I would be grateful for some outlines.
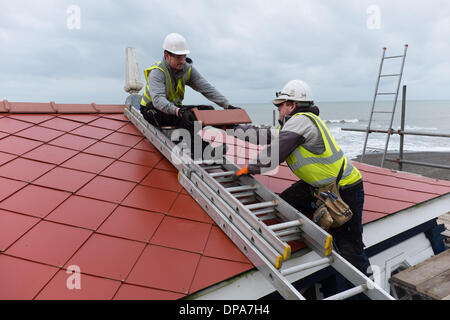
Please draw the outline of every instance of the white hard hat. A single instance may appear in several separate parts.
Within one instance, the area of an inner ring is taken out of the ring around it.
[[[313,102],[312,92],[310,86],[305,82],[301,80],[291,80],[284,86],[282,90],[276,93],[277,98],[273,100],[273,104],[277,105],[285,101]]]
[[[163,43],[163,49],[166,50],[171,53],[178,55],[185,55],[190,53],[189,49],[187,48],[187,44],[185,38],[179,34],[177,33],[172,33],[168,35],[167,35]]]

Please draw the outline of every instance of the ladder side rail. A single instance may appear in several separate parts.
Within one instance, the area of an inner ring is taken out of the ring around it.
[[[278,252],[282,254],[285,259],[289,258],[290,254],[290,246],[286,242],[281,240],[273,231],[268,228],[266,224],[262,221],[243,204],[229,192],[213,177],[211,177],[201,166],[193,165],[193,172],[197,172],[201,179],[218,195],[226,202],[252,227],[275,248]]]
[[[337,252],[333,250],[332,255],[332,261],[331,265],[336,271],[342,275],[354,285],[357,286],[363,285],[367,285],[367,290],[363,293],[373,300],[395,300],[390,294],[385,291],[377,284],[370,279],[341,256]]]
[[[375,91],[370,114],[367,128],[366,129],[366,134],[363,147],[363,151],[362,152],[360,161],[363,163],[363,160],[365,155],[368,138],[370,132],[372,119],[378,91],[380,79],[380,77],[382,70],[385,55],[386,49],[386,47],[383,47],[382,57],[380,62],[378,75],[376,84]]]
[[[307,217],[290,205],[280,197],[274,193],[255,178],[251,176],[248,176],[239,178],[242,183],[246,185],[251,185],[257,187],[254,191],[256,194],[266,201],[277,201],[277,206],[274,213],[283,221],[301,220],[303,224],[299,227],[302,231],[302,236],[309,246],[313,247],[323,255],[325,256],[330,254],[332,249],[332,238],[330,234],[325,231]],[[205,180],[212,189],[221,196],[233,207],[242,205],[221,185],[212,179],[205,179]],[[235,171],[239,169],[239,167],[233,163],[228,162],[223,165],[225,171]],[[203,178],[207,175],[197,168],[197,172],[201,172],[200,176]],[[267,228],[267,226],[262,222],[262,227]],[[252,213],[250,217],[255,217]]]
[[[182,185],[207,212],[216,223],[233,242],[237,246],[241,249],[241,250],[252,263],[285,299],[292,300],[306,300],[300,293],[259,251],[252,242],[248,240],[236,226],[229,222],[229,220],[226,216],[216,205],[211,203],[208,198],[197,188],[193,182],[188,179],[186,175],[181,172],[179,180]]]
[[[255,193],[266,201],[270,201],[274,200],[278,202],[276,215],[283,221],[291,221],[300,219],[303,224],[299,227],[302,231],[302,236],[307,244],[313,247],[324,256],[331,254],[332,244],[332,239],[331,235],[321,228],[307,217],[289,204],[279,196],[274,193],[267,187],[260,182],[256,178],[249,176],[240,178],[243,183],[257,186]],[[228,170],[232,170],[232,165],[239,169],[236,165],[227,163],[223,166]]]
[[[385,166],[384,165],[385,160],[388,147],[391,134],[392,126],[395,114],[396,107],[402,78],[403,72],[406,56],[408,45],[405,45],[400,71],[400,74],[398,80],[394,101],[392,112],[389,126],[388,130],[389,132],[387,135],[384,151],[381,162],[381,167]]]
[[[208,210],[207,206],[214,204],[215,207],[219,208],[228,220],[249,240],[256,246],[273,265],[277,268],[281,267],[282,261],[282,256],[274,249],[270,243],[269,243],[239,215],[204,182],[196,173],[192,173],[190,180],[197,190],[203,194],[208,199],[208,203],[203,208]],[[182,172],[179,176],[180,178],[180,182],[184,186],[182,178],[186,177]],[[193,193],[194,189],[186,189],[189,193]],[[244,252],[246,248],[239,248]],[[224,228],[223,224],[219,227]]]

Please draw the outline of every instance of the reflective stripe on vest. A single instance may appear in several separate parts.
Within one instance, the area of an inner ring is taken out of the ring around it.
[[[144,74],[146,78],[147,84],[143,95],[141,101],[141,105],[146,106],[151,100],[148,78],[149,73],[154,69],[159,69],[164,73],[165,77],[165,85],[166,97],[169,101],[174,103],[176,105],[181,105],[184,98],[185,90],[185,86],[190,77],[192,67],[190,66],[180,79],[179,77],[175,91],[172,84],[172,79],[169,71],[161,61],[157,61],[156,64],[144,70]]]
[[[312,119],[316,124],[321,134],[325,146],[325,150],[320,156],[309,151],[301,145],[294,150],[287,158],[286,162],[292,171],[302,180],[314,187],[321,187],[327,185],[336,181],[337,176],[344,161],[345,161],[342,177],[339,183],[340,186],[350,185],[361,179],[361,175],[358,169],[346,158],[326,126],[319,117],[311,113],[298,113],[292,116],[305,115]]]

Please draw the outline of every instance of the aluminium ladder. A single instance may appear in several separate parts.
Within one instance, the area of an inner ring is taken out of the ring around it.
[[[186,190],[212,218],[215,222],[273,286],[286,299],[304,299],[301,293],[288,281],[287,276],[310,268],[331,266],[356,286],[326,299],[344,299],[363,292],[370,298],[376,300],[394,299],[374,282],[354,267],[333,249],[333,241],[330,235],[251,176],[241,177],[237,180],[233,179],[234,172],[240,168],[223,157],[223,162],[219,163],[212,161],[192,160],[188,154],[179,149],[167,135],[167,132],[160,131],[146,121],[137,109],[130,105],[125,110],[125,115],[136,127],[178,170],[178,180]],[[291,257],[291,246],[287,243],[298,238],[321,257],[316,261],[284,267],[282,263]],[[268,221],[278,221],[267,226]]]
[[[408,44],[404,44],[404,51],[402,55],[390,56],[385,56],[386,48],[387,47],[383,47],[382,57],[380,63],[375,90],[375,92],[372,104],[367,128],[366,129],[366,134],[362,153],[360,161],[363,162],[366,151],[366,149],[378,149],[376,148],[371,148],[367,146],[368,138],[370,133],[377,131],[371,129],[372,120],[375,113],[382,113],[386,114],[391,115],[390,120],[389,127],[387,130],[387,135],[381,162],[381,167],[383,167],[389,143],[390,137],[393,132],[392,126],[394,118],[397,101],[402,78],[406,55],[408,47]],[[394,100],[392,110],[375,110],[376,101],[377,97],[383,95],[394,95]],[[395,92],[379,92],[380,79],[387,77],[398,77],[397,86]],[[384,61],[388,59],[396,59],[401,58],[401,65],[399,73],[387,74],[382,74],[383,66]]]

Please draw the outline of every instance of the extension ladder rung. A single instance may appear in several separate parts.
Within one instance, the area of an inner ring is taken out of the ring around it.
[[[281,223],[268,226],[268,228],[272,230],[273,231],[275,231],[287,228],[300,226],[303,223],[299,220],[293,220],[295,221],[290,221]]]
[[[267,208],[263,209],[254,211],[252,211],[253,214],[257,216],[262,215],[268,214],[270,213],[274,213],[276,212],[274,208]]]
[[[235,193],[233,195],[234,197],[239,198],[249,197],[254,195],[255,193],[252,191],[245,191],[247,192]]]
[[[244,186],[239,186],[226,188],[227,191],[231,193],[236,192],[247,191],[252,190],[256,190],[257,188],[256,186],[250,185],[242,185]]]
[[[234,175],[235,172],[233,171],[226,171],[224,172],[217,172],[208,174],[210,175],[210,176],[215,178],[220,177],[226,177]]]
[[[252,204],[257,200],[254,197],[252,198],[246,198],[240,199],[242,198],[236,198],[238,199],[240,203],[245,204],[252,203]]]
[[[232,177],[219,177],[215,180],[218,182],[223,184],[226,183],[231,183],[235,182],[235,179]]]
[[[395,56],[387,56],[383,58],[385,59],[389,59],[398,58],[402,58],[405,56],[403,55],[397,55]]]
[[[402,74],[384,74],[380,75],[380,77],[390,77],[399,76]]]
[[[299,239],[301,238],[300,229],[298,228],[289,228],[291,229],[286,229],[278,231],[275,232],[275,234],[286,242],[295,239]],[[286,240],[286,238],[288,238],[291,240]]]
[[[198,165],[206,165],[206,166],[210,165],[214,165],[218,163],[218,161],[222,161],[220,160],[215,160],[217,159],[211,160],[207,160],[202,159],[198,160],[193,160],[193,164]],[[205,168],[207,167],[202,167]]]
[[[277,202],[275,201],[269,201],[267,202],[262,202],[249,205],[245,206],[248,210],[260,209],[269,207],[273,207],[277,206]]]
[[[222,169],[222,166],[220,165],[210,165],[212,166],[202,167],[206,170],[213,170]]]
[[[281,273],[285,276],[302,271],[312,268],[325,265],[329,265],[331,263],[332,259],[333,258],[327,257],[321,259],[306,263],[291,267],[286,269],[281,269]]]
[[[364,292],[368,290],[368,288],[366,284],[362,284],[362,285],[357,286],[348,290],[341,292],[332,296],[328,297],[322,300],[343,300],[352,297],[356,295]]]
[[[376,94],[379,95],[395,95],[398,93],[394,92],[393,93],[391,92],[380,92]]]
[[[278,217],[274,214],[267,214],[259,217],[258,217],[261,221],[265,221],[275,219]]]

